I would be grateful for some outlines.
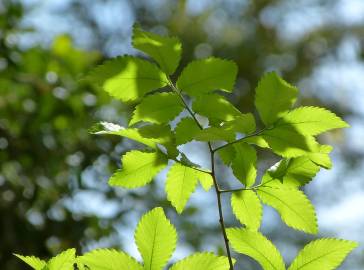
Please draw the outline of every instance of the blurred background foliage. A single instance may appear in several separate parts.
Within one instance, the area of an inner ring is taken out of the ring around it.
[[[253,111],[254,88],[260,76],[268,70],[278,70],[286,80],[295,84],[301,89],[300,104],[318,105],[330,108],[350,123],[353,128],[323,136],[321,141],[335,145],[333,170],[320,172],[316,180],[306,188],[317,208],[321,235],[335,236],[363,242],[364,214],[363,176],[364,158],[364,68],[363,61],[364,39],[364,2],[360,0],[255,0],[179,0],[92,0],[1,0],[0,5],[0,263],[3,270],[24,269],[11,253],[30,254],[42,257],[49,257],[66,248],[75,247],[81,252],[98,247],[119,247],[135,254],[132,232],[141,213],[157,205],[163,205],[179,231],[180,241],[174,260],[196,250],[222,251],[222,239],[219,233],[213,192],[205,193],[200,190],[193,197],[186,212],[178,217],[165,199],[163,188],[163,173],[151,186],[131,191],[108,188],[107,178],[120,164],[120,154],[136,146],[129,141],[111,137],[90,136],[87,130],[100,120],[126,124],[132,109],[110,98],[81,79],[93,67],[107,58],[122,54],[139,54],[130,46],[132,25],[137,22],[146,30],[179,36],[183,44],[183,60],[179,71],[191,60],[212,55],[232,59],[239,65],[239,74],[235,93],[228,97],[242,112]],[[275,212],[268,208],[265,211],[263,230],[278,246],[288,261],[292,259],[298,249],[311,238],[284,226]],[[208,162],[201,144],[193,143],[182,147],[194,160],[208,167]],[[364,263],[363,246],[351,255],[341,269],[360,270]],[[260,151],[261,171],[273,164],[277,158]],[[244,257],[240,269],[260,269],[255,263]],[[227,224],[238,225],[230,213],[226,197]],[[228,179],[232,174],[220,166],[220,180]]]

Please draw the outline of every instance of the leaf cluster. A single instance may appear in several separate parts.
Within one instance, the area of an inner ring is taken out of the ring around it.
[[[75,249],[70,249],[61,253],[47,262],[36,257],[15,255],[35,270],[70,270],[74,268],[85,270],[114,270],[119,269],[142,270],[162,270],[166,266],[176,247],[177,239],[176,229],[167,218],[162,208],[157,207],[143,215],[138,224],[134,236],[136,244],[143,260],[142,264],[125,252],[112,249],[98,249],[88,252],[81,256],[76,256]],[[169,269],[172,270],[188,270],[186,269],[197,270],[203,269],[210,270],[221,270],[228,269],[229,265],[228,262],[224,256],[217,256],[209,252],[193,254],[173,264]]]
[[[135,26],[133,36],[133,46],[151,57],[152,61],[130,56],[115,58],[98,67],[89,75],[89,79],[117,99],[134,104],[135,108],[128,127],[102,122],[92,131],[96,134],[109,134],[124,137],[145,145],[145,149],[128,151],[122,158],[122,168],[114,173],[109,180],[109,185],[126,188],[138,188],[150,183],[161,170],[168,168],[165,190],[167,198],[178,213],[182,213],[191,195],[199,182],[206,191],[214,185],[218,198],[220,220],[227,250],[228,260],[209,254],[198,254],[176,264],[171,269],[233,269],[227,238],[236,252],[244,254],[256,260],[265,270],[286,269],[282,256],[272,242],[259,232],[262,220],[263,204],[273,207],[287,226],[311,234],[318,234],[318,226],[314,207],[301,188],[312,180],[321,167],[328,169],[332,166],[329,154],[333,147],[318,143],[317,135],[335,129],[347,127],[347,123],[330,111],[317,107],[294,107],[299,91],[274,72],[267,73],[260,80],[255,90],[255,105],[260,121],[251,113],[241,113],[226,97],[233,89],[237,74],[237,65],[232,61],[213,57],[192,62],[185,67],[174,83],[171,77],[180,62],[182,46],[176,37],[165,37],[146,32]],[[132,269],[163,269],[175,247],[176,233],[165,217],[161,209],[157,208],[145,215],[136,229],[135,239],[144,262],[144,268],[126,254],[113,251],[97,251],[83,256],[80,260],[96,268],[114,261]],[[288,269],[317,269],[330,270],[336,268],[357,243],[336,239],[321,239],[309,243],[297,256]],[[204,168],[191,162],[179,146],[192,141],[202,141],[207,143],[211,156],[211,168]],[[231,169],[241,188],[230,190],[221,189],[216,177],[214,164],[216,154]],[[281,160],[266,171],[261,178],[257,178],[257,148],[262,148],[279,156]],[[232,211],[243,227],[225,229],[220,200],[222,194],[230,194]],[[206,117],[208,124],[201,124],[199,117]],[[177,124],[172,129],[171,121]]]

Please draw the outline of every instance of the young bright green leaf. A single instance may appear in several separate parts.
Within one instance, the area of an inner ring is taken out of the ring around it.
[[[320,169],[320,167],[310,160],[309,156],[301,156],[301,157],[289,159],[283,159],[276,165],[271,169],[268,172],[272,178],[276,179],[283,183],[285,186],[296,187],[302,186],[310,182],[315,175],[317,174]]]
[[[231,203],[232,209],[234,214],[241,224],[246,225],[247,228],[253,231],[258,231],[260,227],[262,219],[263,210],[262,205],[257,195],[254,191],[250,190],[243,190],[238,192],[234,192],[231,197]]]
[[[195,190],[198,180],[196,172],[193,168],[185,166],[179,163],[175,163],[170,169],[167,175],[166,186],[165,185],[166,190],[167,198],[176,209],[178,213],[182,213],[183,210],[188,200],[191,195]]]
[[[90,132],[93,134],[97,134],[97,135],[101,134],[115,135],[127,138],[143,144],[148,146],[154,149],[157,149],[157,141],[154,139],[146,137],[142,134],[141,135],[140,129],[132,128],[126,128],[116,124],[107,122],[100,122],[100,123],[96,125],[92,128]]]
[[[340,118],[330,111],[323,108],[315,107],[300,107],[293,110],[284,115],[282,119],[278,121],[277,126],[282,125],[292,125],[300,133],[304,135],[317,135],[323,132],[328,131],[332,129],[343,128],[350,126]]]
[[[182,112],[184,108],[179,98],[176,94],[172,93],[158,93],[152,95],[146,96],[136,107],[129,125],[132,125],[141,121],[154,123],[159,124],[163,124],[168,122],[174,119],[178,114]]]
[[[230,242],[232,246],[235,251],[248,256],[252,258],[258,262],[264,270],[285,270],[285,265],[283,259],[281,255],[273,243],[266,238],[260,233],[241,228],[228,228],[227,231],[227,235]]]
[[[143,152],[134,150],[125,154],[122,159],[122,168],[114,173],[109,180],[109,184],[112,186],[118,186],[126,188],[135,188],[143,186],[152,181],[154,176],[167,166],[167,159],[162,153],[158,152]]]
[[[318,144],[312,136],[305,136],[297,132],[293,127],[289,125],[279,126],[269,130],[264,131],[262,134],[263,139],[265,140],[273,151],[280,156],[289,158],[292,157],[296,157],[309,154],[307,153],[314,152],[318,148]]]
[[[222,96],[217,94],[205,94],[197,98],[193,103],[192,107],[193,111],[210,119],[216,119],[222,121],[229,121],[233,120],[237,117],[243,114],[237,109],[228,101]]]
[[[213,179],[211,175],[211,174],[196,170],[195,171],[197,172],[195,172],[200,183],[204,190],[207,191],[210,189],[213,184]]]
[[[168,81],[165,74],[161,71],[152,63],[135,57],[127,56],[118,57],[105,62],[106,63],[96,68],[89,74],[88,79],[93,83],[101,87],[112,96],[125,102],[137,100],[144,96],[147,92],[164,87],[168,84]]]
[[[24,256],[16,254],[14,254],[14,255],[27,264],[31,267],[36,270],[44,270],[47,264],[46,261],[45,261],[33,256]]]
[[[160,145],[164,146],[167,151],[169,157],[174,158],[178,156],[179,152],[176,144],[174,135],[169,125],[158,125],[156,124],[146,125],[139,128],[125,128],[119,125],[111,123],[105,122],[100,122],[100,123],[92,127],[90,131],[93,134],[105,134],[121,136],[130,139],[148,146],[153,149],[157,150],[161,150]]]
[[[133,31],[132,43],[134,48],[138,49],[142,51],[150,56],[158,63],[162,70],[168,74],[172,74],[178,66],[181,56],[182,46],[178,38],[174,37],[166,37],[154,34],[149,32],[143,31],[135,24]]]
[[[251,186],[255,183],[257,171],[256,166],[257,157],[255,149],[251,145],[244,143],[238,143],[234,145],[235,151],[235,157],[232,162],[232,169],[234,174],[238,179],[242,183],[247,187]]]
[[[175,138],[170,126],[167,124],[163,125],[154,124],[150,125],[147,125],[143,126],[138,129],[139,133],[144,139],[148,139],[151,140],[157,144],[157,149],[161,149],[158,146],[162,145],[166,150],[169,157],[170,157],[174,158],[178,156],[179,152],[177,148],[177,146],[175,142]]]
[[[350,241],[343,240],[337,239],[318,239],[320,240],[313,241],[304,247],[299,253],[292,263],[288,270],[333,270],[337,268],[343,261],[346,257],[353,249],[357,247],[357,243]]]
[[[307,198],[302,191],[296,189],[288,188],[281,184],[280,186],[276,184],[271,186],[267,184],[257,188],[257,192],[263,203],[269,205],[277,210],[281,216],[282,220],[289,226],[295,229],[300,230],[307,233],[315,234],[318,232],[318,228],[316,216],[314,208],[311,203]]]
[[[229,270],[230,267],[229,262],[227,257],[220,256],[216,256],[216,255],[212,253],[205,252],[203,253],[196,253],[183,259],[183,260],[179,261],[173,265],[170,269],[171,270]]]
[[[186,117],[181,120],[177,125],[175,129],[176,144],[179,145],[184,144],[192,140],[193,140],[194,136],[200,132],[200,129],[192,118],[188,117]]]
[[[234,160],[236,155],[236,151],[234,145],[229,145],[225,147],[218,150],[217,152],[223,162],[226,166],[230,166],[233,161]]]
[[[69,249],[61,253],[49,260],[49,262],[47,264],[47,270],[68,270],[73,269],[73,265],[76,261],[76,250],[72,248],[73,249]]]
[[[177,87],[181,90],[187,93],[192,96],[198,96],[219,89],[224,91],[231,92],[232,91],[237,73],[237,66],[234,62],[222,59],[216,58],[211,57],[211,58],[204,59],[191,62],[182,72],[177,82]]]
[[[81,256],[77,258],[78,263],[86,265],[93,270],[113,270],[126,269],[139,270],[143,270],[142,264],[140,264],[133,258],[124,252],[111,249],[96,249]],[[70,270],[69,268],[65,270]]]
[[[175,249],[177,240],[177,234],[174,227],[166,217],[162,208],[158,207],[145,214],[140,221],[135,232],[135,241],[144,262],[144,270],[160,270],[164,268]]]
[[[256,89],[255,105],[264,124],[268,126],[274,123],[281,117],[289,111],[296,100],[298,92],[297,88],[289,84],[280,77],[274,72],[271,72],[264,75],[260,81]]]
[[[329,145],[320,145],[319,150],[308,154],[308,156],[312,162],[324,168],[329,169],[332,167],[332,162],[330,158],[329,153],[332,151],[333,147]]]
[[[235,132],[216,127],[209,127],[207,128],[199,131],[194,137],[195,140],[200,141],[232,141],[236,138]]]
[[[248,114],[241,114],[240,116],[236,116],[233,120],[225,122],[222,124],[222,128],[226,130],[230,130],[241,133],[245,134],[249,134],[254,132],[256,129],[256,125],[254,117],[251,113],[246,113]]]
[[[257,145],[258,146],[262,148],[270,148],[270,147],[266,140],[261,136],[252,136],[254,137],[249,137],[245,139],[244,138],[244,142],[251,144]]]

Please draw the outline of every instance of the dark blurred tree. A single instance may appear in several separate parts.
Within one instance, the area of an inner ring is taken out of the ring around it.
[[[16,252],[37,254],[43,257],[71,246],[79,247],[85,238],[97,239],[108,236],[111,232],[109,218],[100,226],[104,219],[92,214],[87,215],[74,213],[66,202],[72,199],[74,193],[85,188],[81,176],[86,167],[96,160],[102,147],[111,147],[94,140],[88,135],[87,130],[92,124],[92,116],[103,103],[108,102],[106,97],[92,90],[86,85],[78,82],[79,75],[85,72],[101,58],[100,53],[83,51],[74,48],[71,39],[67,36],[59,36],[48,50],[40,47],[20,49],[15,42],[18,35],[30,29],[22,29],[20,22],[25,13],[21,4],[14,2],[6,1],[1,3],[0,24],[0,217],[0,258],[2,269],[20,269],[20,264],[13,258],[12,253]]]

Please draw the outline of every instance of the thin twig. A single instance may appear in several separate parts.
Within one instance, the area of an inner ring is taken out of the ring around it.
[[[245,136],[239,139],[225,144],[212,150],[214,152],[215,152],[231,145],[241,142],[246,139],[249,138],[254,137],[259,135],[268,129],[266,128],[264,128],[256,132]]]
[[[217,199],[218,210],[219,214],[219,221],[224,240],[227,255],[230,267],[230,270],[234,270],[229,244],[229,241],[227,237],[222,208],[221,199],[221,191],[215,175],[215,166],[214,155],[215,151],[212,147],[210,142],[208,142],[208,144],[211,160],[211,173],[210,173],[213,179],[214,186]],[[184,106],[200,129],[202,130],[203,128],[196,117],[194,112],[190,109],[188,105],[184,99],[181,93],[172,82],[169,78],[169,84],[172,89],[180,98]]]
[[[215,170],[214,153],[212,150],[210,143],[209,142],[211,157],[211,162],[212,174],[211,174],[213,179],[217,200],[219,215],[219,221],[223,235],[227,254],[229,262],[230,268],[230,270],[233,270],[234,268],[230,251],[229,242],[226,232],[226,230],[224,220],[222,207],[221,202],[221,191],[218,184],[215,174]]]
[[[220,190],[220,193],[231,193],[247,190],[254,190],[254,188],[239,188],[235,189],[228,189]]]

